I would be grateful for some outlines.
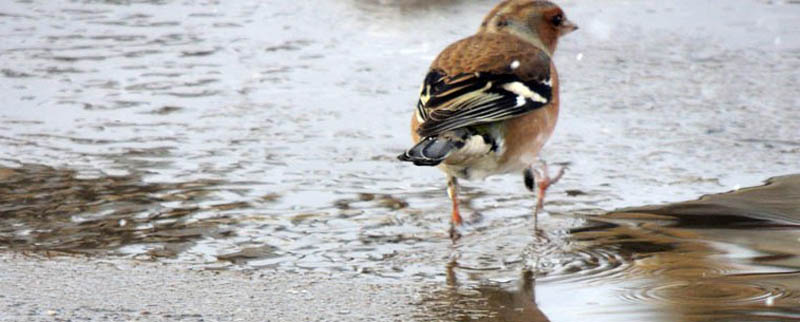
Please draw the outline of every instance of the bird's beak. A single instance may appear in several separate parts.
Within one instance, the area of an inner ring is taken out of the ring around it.
[[[562,36],[572,32],[578,29],[578,27],[576,24],[569,20],[565,20],[559,28],[560,30],[560,35]]]

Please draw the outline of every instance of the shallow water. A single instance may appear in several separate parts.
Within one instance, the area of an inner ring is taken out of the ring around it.
[[[519,175],[468,183],[463,196],[469,223],[462,240],[452,246],[446,234],[449,217],[443,176],[434,169],[412,167],[393,160],[409,143],[407,124],[419,82],[432,58],[448,43],[473,31],[491,3],[487,1],[345,1],[172,2],[142,1],[7,2],[0,6],[0,71],[0,249],[51,254],[73,253],[183,263],[211,269],[321,270],[384,283],[431,283],[420,318],[510,320],[541,315],[543,320],[708,320],[747,315],[751,320],[797,317],[796,245],[797,198],[782,192],[766,192],[775,199],[720,197],[715,202],[631,211],[627,207],[695,199],[700,195],[759,185],[768,177],[798,172],[800,153],[800,73],[800,6],[793,2],[628,1],[563,2],[568,15],[583,28],[563,39],[555,58],[562,80],[563,111],[556,132],[543,153],[550,162],[572,162],[565,178],[551,190],[541,223],[549,240],[537,241],[531,234],[532,197],[525,192]],[[625,211],[596,217],[619,207]]]
[[[448,268],[447,288],[428,295],[426,312],[445,320],[516,321],[582,320],[615,321],[623,320],[662,321],[780,321],[800,319],[800,251],[797,246],[800,236],[800,174],[772,179],[764,186],[744,189],[724,194],[704,196],[701,200],[658,206],[631,208],[589,218],[587,225],[569,230],[569,245],[561,256],[561,266],[544,276],[539,272],[521,269],[517,281],[468,286],[459,279],[455,261]]]

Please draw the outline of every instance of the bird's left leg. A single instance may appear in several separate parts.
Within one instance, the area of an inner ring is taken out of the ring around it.
[[[458,185],[457,178],[452,176],[448,176],[447,193],[452,202],[451,225],[450,231],[450,235],[451,239],[455,242],[460,236],[457,230],[457,226],[460,226],[462,223],[462,218],[459,211],[458,190]]]

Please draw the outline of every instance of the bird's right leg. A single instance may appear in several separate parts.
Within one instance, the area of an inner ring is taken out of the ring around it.
[[[453,241],[457,240],[460,236],[456,228],[462,224],[462,218],[459,211],[458,192],[458,185],[457,178],[452,176],[448,176],[448,181],[447,192],[450,199],[451,199],[452,205],[451,221],[450,236]]]
[[[535,176],[532,167],[529,167],[524,170],[523,174],[524,178],[524,183],[527,189],[532,192],[535,192]],[[534,231],[538,231],[538,203],[537,207],[534,212]]]
[[[539,166],[532,165],[524,170],[524,182],[527,189],[532,192],[536,191],[537,199],[537,203],[534,210],[534,230],[538,236],[541,232],[538,228],[538,214],[543,208],[544,199],[546,190],[552,185],[559,181],[565,172],[566,166],[562,166],[554,177],[550,177],[549,174],[547,164],[541,160]]]

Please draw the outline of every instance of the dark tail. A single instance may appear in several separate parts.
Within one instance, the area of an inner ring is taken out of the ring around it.
[[[463,142],[454,141],[443,137],[426,137],[414,146],[398,156],[398,160],[412,162],[416,165],[421,166],[435,166],[441,163],[449,154],[454,149],[459,148],[459,145],[463,146]]]

